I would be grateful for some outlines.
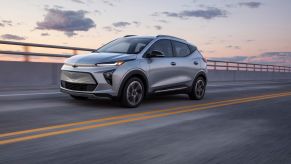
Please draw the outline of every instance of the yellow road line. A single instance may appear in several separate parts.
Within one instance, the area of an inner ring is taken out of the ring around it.
[[[122,119],[130,117],[140,116],[145,115],[158,113],[162,112],[166,112],[176,110],[192,107],[197,107],[222,103],[237,101],[241,100],[250,99],[261,97],[276,95],[288,93],[290,92],[284,92],[282,93],[278,93],[266,95],[256,96],[243,98],[226,100],[211,102],[202,104],[188,105],[190,106],[175,107],[167,109],[158,110],[145,112],[141,112],[132,114],[129,114],[117,116],[108,117],[104,118],[89,120],[85,121],[62,124],[50,126],[39,128],[32,129],[19,131],[6,133],[0,134],[0,138],[3,137],[7,137],[17,135],[30,133],[48,130],[50,130],[68,127],[75,126],[92,123],[96,123],[105,121],[109,121],[117,119]]]
[[[25,134],[30,133],[56,129],[69,127],[74,126],[82,125],[85,124],[96,123],[105,121],[109,121],[119,119],[124,119],[126,118],[139,116],[153,114],[162,112],[166,112],[170,111],[183,109],[185,108],[198,107],[203,106],[230,102],[242,100],[249,99],[274,95],[284,94],[285,93],[290,93],[288,92],[284,92],[282,93],[278,93],[266,95],[257,96],[242,98],[226,100],[212,102],[201,104],[197,104],[179,107],[175,107],[167,109],[156,110],[152,111],[135,113],[131,114],[128,114],[117,116],[108,117],[104,118],[89,120],[85,121],[62,124],[44,127],[40,128],[36,128],[27,130],[23,130],[19,131],[6,133],[0,134],[0,138],[3,137],[7,137],[17,135]]]
[[[153,115],[137,117],[138,118],[131,118],[129,119],[116,121],[103,123],[95,125],[92,125],[75,128],[68,129],[45,133],[22,137],[11,139],[4,140],[0,141],[0,145],[12,143],[29,140],[47,137],[52,136],[69,133],[97,128],[109,126],[114,125],[123,124],[125,123],[137,121],[150,119],[155,118],[164,117],[166,116],[178,114],[190,112],[199,110],[203,110],[217,107],[221,107],[231,105],[239,104],[243,103],[256,101],[269,99],[283,97],[287,96],[291,96],[291,93],[284,93],[286,94],[268,96],[251,99],[248,99],[235,102],[229,102],[229,103],[213,105],[195,108],[193,108],[177,111],[167,112]]]

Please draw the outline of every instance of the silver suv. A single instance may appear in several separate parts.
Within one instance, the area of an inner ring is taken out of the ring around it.
[[[145,97],[155,94],[170,93],[179,94],[183,93],[189,95],[190,99],[200,100],[204,97],[207,80],[207,64],[205,59],[195,46],[182,39],[170,36],[160,35],[154,37],[144,36],[136,36],[130,35],[114,40],[91,53],[86,55],[76,55],[66,60],[61,73],[61,91],[69,94],[76,99],[86,99],[90,97],[95,97],[104,96],[113,98],[119,100],[123,106],[130,107],[135,107],[139,106]]]

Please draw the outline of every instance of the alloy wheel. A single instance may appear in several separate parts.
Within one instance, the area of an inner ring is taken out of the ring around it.
[[[127,99],[128,103],[132,106],[135,106],[140,103],[143,97],[143,89],[142,84],[138,81],[132,81],[128,86],[126,92]]]

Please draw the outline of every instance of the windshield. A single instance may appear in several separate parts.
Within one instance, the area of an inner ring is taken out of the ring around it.
[[[116,53],[133,54],[137,54],[143,50],[153,39],[149,38],[120,38],[109,43],[98,49],[97,52],[110,53]]]

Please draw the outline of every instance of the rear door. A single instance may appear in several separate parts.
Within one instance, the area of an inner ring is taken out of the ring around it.
[[[172,41],[174,56],[175,56],[176,68],[175,67],[176,82],[182,85],[184,85],[191,86],[194,78],[197,73],[199,72],[201,63],[200,58],[195,52],[197,50],[190,49],[190,46],[187,44],[182,42],[176,41]]]

